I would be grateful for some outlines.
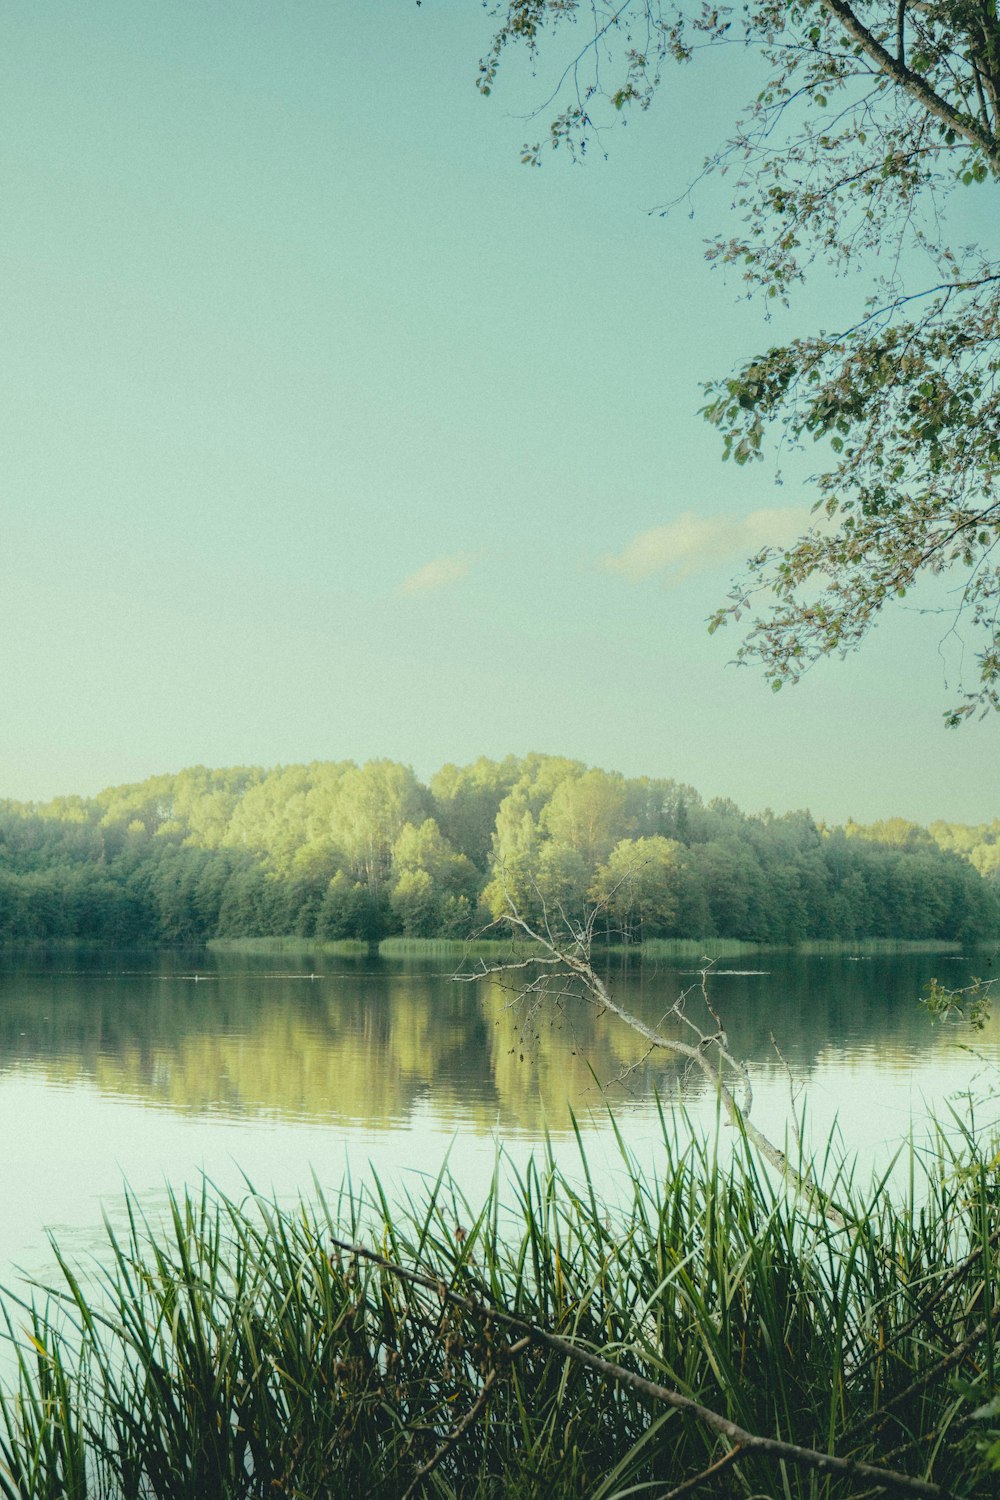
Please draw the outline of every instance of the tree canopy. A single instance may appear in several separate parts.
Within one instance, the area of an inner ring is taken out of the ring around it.
[[[558,84],[547,102],[550,146],[581,156],[617,117],[653,105],[670,63],[687,64],[707,51],[741,48],[755,60],[757,89],[704,164],[705,174],[730,174],[733,217],[706,250],[715,263],[737,268],[749,291],[787,304],[798,286],[824,263],[836,271],[861,266],[864,289],[847,327],[812,330],[760,352],[709,387],[704,414],[721,431],[724,455],[741,465],[760,458],[770,428],[789,446],[819,445],[820,467],[812,478],[815,522],[792,546],[757,552],[710,623],[712,628],[734,620],[746,626],[738,658],[761,664],[774,689],[796,679],[817,659],[859,646],[887,604],[906,595],[923,574],[953,573],[958,584],[945,631],[955,634],[960,662],[946,719],[951,725],[1000,707],[1000,503],[995,485],[1000,459],[1000,264],[993,244],[975,243],[959,193],[995,187],[1000,170],[1000,27],[995,0],[805,0],[801,3],[673,4],[665,0],[512,0],[494,7],[495,37],[478,73],[480,89],[491,93],[509,48],[523,48],[554,65]],[[523,147],[526,163],[541,163],[543,140]]]
[[[713,937],[784,944],[807,939],[992,939],[1000,930],[1000,821],[973,827],[940,822],[927,829],[898,818],[830,830],[802,813],[747,815],[727,799],[705,803],[694,788],[666,778],[625,778],[563,757],[531,755],[443,768],[425,787],[408,767],[386,761],[211,770],[201,767],[107,790],[95,798],[59,798],[48,804],[0,803],[0,941],[83,939],[123,944],[196,942],[218,937],[298,936],[326,940],[375,940],[387,935],[464,938],[508,911],[508,896],[532,922],[557,909],[575,920],[600,902],[611,941]]]

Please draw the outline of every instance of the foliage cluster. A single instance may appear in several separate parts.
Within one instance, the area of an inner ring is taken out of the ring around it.
[[[768,436],[819,455],[809,488],[817,522],[789,548],[767,547],[755,556],[713,623],[741,620],[749,628],[738,658],[760,662],[775,689],[796,679],[818,658],[857,647],[885,609],[926,574],[957,574],[952,599],[937,603],[956,642],[951,723],[1000,707],[1000,510],[996,482],[1000,457],[1000,265],[996,253],[995,212],[977,201],[1000,177],[1000,20],[994,0],[745,0],[727,5],[658,0],[496,0],[494,42],[480,66],[479,87],[490,94],[510,51],[526,51],[548,77],[537,112],[549,114],[548,145],[579,159],[594,145],[605,147],[608,127],[671,97],[668,73],[677,64],[698,69],[705,101],[733,97],[737,113],[720,124],[700,176],[728,177],[729,194],[705,253],[769,308],[789,304],[806,280],[827,291],[831,275],[856,278],[835,299],[853,309],[769,345],[708,387],[704,414],[720,431],[725,456],[742,465],[762,457]],[[665,167],[691,133],[689,118],[677,115],[662,136]],[[543,140],[527,141],[521,159],[540,165]]]
[[[107,790],[94,798],[60,798],[48,804],[0,804],[0,940],[80,939],[167,943],[249,935],[376,940],[386,935],[460,937],[505,911],[509,895],[527,918],[538,920],[544,903],[574,914],[597,899],[607,904],[608,934],[624,938],[718,937],[772,943],[877,937],[958,940],[990,938],[1000,930],[1000,822],[975,828],[938,823],[927,830],[899,819],[836,830],[817,825],[807,813],[746,815],[728,800],[705,803],[693,788],[670,780],[622,777],[561,758],[532,755],[442,768],[425,787],[408,767],[388,761],[212,771],[201,767]]]
[[[545,1159],[476,1209],[446,1177],[402,1209],[342,1192],[336,1203],[284,1209],[250,1195],[242,1205],[203,1193],[174,1202],[166,1225],[147,1226],[132,1204],[126,1234],[109,1233],[102,1262],[85,1272],[60,1256],[61,1284],[29,1295],[6,1294],[7,1330],[16,1355],[15,1388],[0,1398],[0,1494],[7,1500],[60,1500],[327,1495],[331,1497],[591,1497],[702,1492],[828,1500],[877,1490],[933,1496],[993,1494],[991,1417],[997,1357],[994,1259],[999,1237],[994,1169],[972,1151],[958,1174],[933,1155],[900,1205],[876,1183],[866,1195],[829,1169],[826,1183],[849,1208],[850,1224],[840,1229],[762,1174],[744,1145],[723,1165],[717,1144],[681,1147],[667,1124],[655,1180],[622,1150],[619,1203],[601,1203],[587,1166],[569,1177]]]

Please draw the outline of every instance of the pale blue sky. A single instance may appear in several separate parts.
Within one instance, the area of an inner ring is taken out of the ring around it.
[[[722,465],[716,436],[697,417],[702,382],[777,332],[701,259],[725,200],[714,188],[666,223],[645,211],[683,186],[722,131],[739,73],[679,75],[669,101],[608,141],[610,160],[520,167],[518,146],[538,129],[515,116],[534,86],[515,79],[484,101],[472,86],[489,21],[475,0],[305,0],[299,4],[39,0],[8,9],[0,53],[2,546],[0,550],[0,796],[38,799],[186,766],[392,756],[427,776],[444,761],[540,749],[627,771],[677,777],[750,808],[810,806],[818,817],[988,818],[1000,813],[996,720],[946,734],[940,619],[898,611],[860,657],[819,667],[797,689],[773,696],[757,675],[728,667],[736,637],[704,631],[744,545],[810,501],[801,484]],[[832,318],[841,290],[824,285],[799,312],[805,322]]]

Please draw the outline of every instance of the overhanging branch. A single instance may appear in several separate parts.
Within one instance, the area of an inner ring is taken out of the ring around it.
[[[929,85],[923,77],[908,67],[902,57],[894,57],[859,20],[851,6],[843,0],[820,0],[823,6],[842,26],[884,73],[914,98],[930,113],[983,153],[995,171],[1000,173],[1000,147],[995,136],[972,119],[959,113]]]

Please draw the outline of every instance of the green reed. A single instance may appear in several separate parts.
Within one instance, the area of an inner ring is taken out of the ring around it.
[[[370,946],[366,941],[355,939],[323,940],[304,938],[300,936],[278,937],[211,938],[204,946],[215,952],[234,954],[270,954],[292,956],[304,956],[320,953],[343,956],[366,957]]]
[[[166,1222],[148,1222],[130,1201],[127,1233],[107,1228],[106,1252],[85,1282],[58,1251],[59,1284],[2,1301],[16,1368],[0,1405],[0,1495],[21,1500],[231,1497],[562,1497],[665,1496],[694,1480],[688,1493],[822,1499],[881,1493],[871,1477],[846,1476],[749,1448],[651,1394],[660,1386],[694,1399],[754,1436],[890,1468],[962,1496],[994,1495],[985,1422],[973,1415],[996,1398],[998,1171],[970,1138],[910,1156],[908,1189],[860,1185],[831,1158],[810,1165],[827,1192],[850,1207],[851,1228],[837,1228],[762,1167],[740,1142],[721,1156],[716,1141],[682,1143],[665,1117],[657,1172],[642,1171],[622,1141],[611,1206],[584,1156],[568,1171],[547,1151],[517,1175],[499,1162],[491,1192],[471,1206],[447,1172],[419,1194],[393,1202],[379,1184],[284,1208],[249,1191],[241,1202],[204,1187],[171,1200]],[[579,1362],[581,1349],[607,1362],[600,1370]]]
[[[594,941],[595,951],[620,955],[629,954],[641,959],[720,959],[759,956],[777,953],[804,956],[874,956],[908,954],[958,954],[963,946],[953,941],[897,939],[831,940],[802,940],[794,944],[772,944],[725,938],[665,939],[655,938],[626,944],[601,941],[599,932]],[[492,958],[514,954],[527,956],[538,950],[530,942],[499,939],[468,939],[388,937],[378,943],[378,954],[384,958],[413,957],[442,957],[446,958],[481,957]],[[233,951],[268,951],[268,946],[288,942],[295,943],[305,952],[323,946],[302,940],[258,939],[254,940],[218,940],[208,946]],[[980,944],[984,951],[992,951],[996,944]],[[345,951],[349,944],[329,945]],[[259,945],[255,950],[250,950],[250,942]]]

